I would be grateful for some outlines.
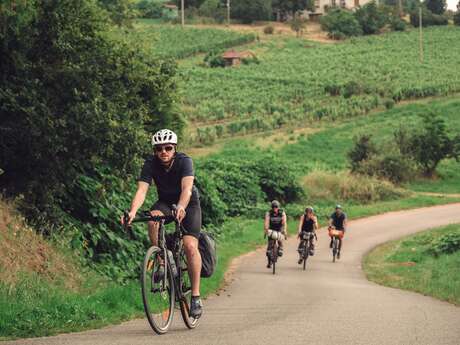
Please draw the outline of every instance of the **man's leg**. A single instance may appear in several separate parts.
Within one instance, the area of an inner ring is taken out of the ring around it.
[[[266,252],[267,260],[267,268],[271,268],[271,262],[270,258],[272,246],[271,247],[272,241],[270,240],[268,240]]]
[[[202,262],[200,253],[198,249],[198,239],[193,236],[185,235],[183,238],[184,249],[187,257],[188,271],[191,283],[192,289],[192,296],[200,296],[200,282]]]
[[[148,232],[150,241],[153,246],[157,246],[158,244],[158,234],[160,223],[156,222],[148,222]],[[163,212],[159,210],[154,210],[150,212],[152,213],[151,214],[155,216],[164,216]]]

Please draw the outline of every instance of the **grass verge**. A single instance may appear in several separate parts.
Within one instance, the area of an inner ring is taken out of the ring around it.
[[[444,227],[433,229],[381,245],[372,250],[364,259],[364,270],[368,279],[382,285],[414,291],[456,304],[460,306],[460,224],[455,224]],[[437,255],[433,254],[441,245],[450,246],[451,251],[457,249],[456,251],[449,253],[445,250],[438,251]]]
[[[134,281],[121,285],[110,282],[105,282],[91,275],[77,291],[65,288],[64,282],[55,281],[51,282],[37,274],[23,274],[14,286],[0,283],[0,340],[29,337],[47,336],[64,332],[72,332],[101,327],[110,324],[114,324],[137,317],[143,317],[143,309],[139,283]],[[262,221],[239,219],[233,219],[229,222],[224,224],[218,247],[219,262],[218,267],[212,278],[202,279],[202,295],[206,296],[215,291],[222,285],[224,276],[231,260],[235,257],[255,249],[259,245],[264,243],[262,232]]]

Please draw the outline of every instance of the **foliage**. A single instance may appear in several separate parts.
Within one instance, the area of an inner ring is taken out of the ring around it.
[[[107,11],[111,20],[115,25],[122,26],[126,26],[131,27],[133,20],[137,15],[135,8],[135,0],[97,0],[101,7]]]
[[[244,23],[252,23],[253,21],[268,20],[270,19],[272,10],[271,4],[271,0],[232,0],[231,5],[231,14],[232,18],[239,19]]]
[[[366,35],[379,33],[380,31],[388,21],[388,16],[381,7],[377,6],[376,1],[372,1],[359,8],[355,11],[355,16],[359,23],[361,27],[364,34]]]
[[[348,152],[348,157],[350,161],[351,165],[351,171],[356,172],[362,162],[367,160],[371,158],[377,151],[375,144],[371,140],[372,136],[365,134],[355,139],[355,144],[352,150]]]
[[[274,33],[274,29],[273,25],[269,25],[265,26],[263,30],[264,34],[271,35]]]
[[[225,65],[225,60],[222,56],[222,51],[218,50],[216,50],[208,53],[203,60],[205,64],[212,68],[219,67],[224,67]]]
[[[296,32],[296,36],[299,37],[303,34],[304,29],[306,28],[307,20],[301,17],[300,15],[296,14],[292,20],[290,22],[290,26],[293,31]]]
[[[29,217],[58,223],[63,216],[60,211],[72,212],[76,206],[72,194],[78,187],[76,181],[80,175],[93,176],[96,166],[109,165],[113,174],[123,176],[137,168],[132,161],[145,147],[147,133],[167,125],[181,131],[182,121],[175,111],[175,63],[150,59],[139,47],[109,40],[106,33],[107,25],[94,2],[86,0],[65,1],[24,2],[24,15],[18,18],[14,11],[1,13],[2,21],[7,24],[1,31],[1,70],[2,86],[0,94],[0,101],[2,112],[2,125],[0,129],[0,161],[5,172],[0,178],[0,185],[10,195],[24,195],[24,207]]]
[[[460,0],[459,3],[457,5],[457,11],[454,15],[453,17],[453,21],[455,25],[460,26]]]
[[[314,11],[315,7],[314,5],[314,1],[310,0],[272,0],[272,8],[276,11],[280,12],[282,18],[287,18],[290,14],[293,18],[297,12],[301,12],[305,10]]]
[[[447,16],[435,14],[433,13],[425,7],[423,5],[422,10],[422,27],[433,26],[446,25],[448,24],[448,20]],[[417,9],[410,13],[410,20],[411,24],[415,27],[419,27],[419,9]]]
[[[320,21],[322,26],[323,30],[327,31],[332,38],[339,38],[353,36],[358,36],[362,34],[362,30],[359,23],[351,11],[338,8],[334,8],[327,13],[327,15],[323,16]]]
[[[448,158],[454,158],[458,160],[460,156],[460,134],[449,138],[445,122],[440,116],[434,113],[428,113],[422,116],[421,128],[410,134],[405,149],[406,154],[414,159],[421,167],[423,173],[427,176],[432,176],[441,160]]]
[[[406,21],[403,20],[397,17],[392,17],[390,21],[390,26],[393,31],[405,31],[406,29]]]
[[[444,14],[445,11],[447,7],[446,0],[425,0],[424,3],[428,10],[430,10],[432,13],[440,15]]]
[[[164,12],[163,11],[163,7],[164,1],[160,0],[141,0],[136,4],[136,8],[139,13],[140,17],[145,18],[157,19],[162,17]]]
[[[451,232],[439,237],[439,238],[432,242],[431,247],[428,251],[431,255],[438,256],[445,254],[451,254],[460,251],[460,231],[455,232]]]
[[[168,25],[157,25],[148,20],[142,20],[136,28],[136,31],[130,34],[130,41],[135,42],[142,39],[142,36],[154,35],[155,39],[146,43],[155,56],[166,58],[175,58],[180,59],[200,53],[208,53],[213,51],[247,43],[256,39],[253,33],[242,34],[231,30],[226,30],[206,28],[206,29],[191,27],[183,27]],[[124,32],[120,35],[127,36]]]

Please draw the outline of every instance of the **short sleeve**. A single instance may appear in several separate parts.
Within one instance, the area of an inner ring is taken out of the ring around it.
[[[180,174],[181,178],[184,177],[190,176],[194,176],[193,163],[192,159],[188,157],[184,157],[183,161]]]
[[[140,177],[138,178],[138,182],[145,182],[149,184],[150,185],[152,184],[153,176],[153,163],[151,159],[147,159],[144,163],[143,167],[141,171]]]

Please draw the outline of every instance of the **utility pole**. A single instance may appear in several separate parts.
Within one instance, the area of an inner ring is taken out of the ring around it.
[[[399,17],[402,18],[403,16],[403,11],[402,0],[399,0]]]
[[[420,63],[423,63],[423,44],[422,27],[422,8],[420,5],[419,10],[419,43],[420,49],[419,47],[420,53]]]
[[[185,25],[185,20],[184,9],[185,11],[184,6],[184,0],[181,0],[181,26],[184,27]]]
[[[227,6],[227,26],[230,26],[230,0],[227,0],[227,4],[226,2]]]

